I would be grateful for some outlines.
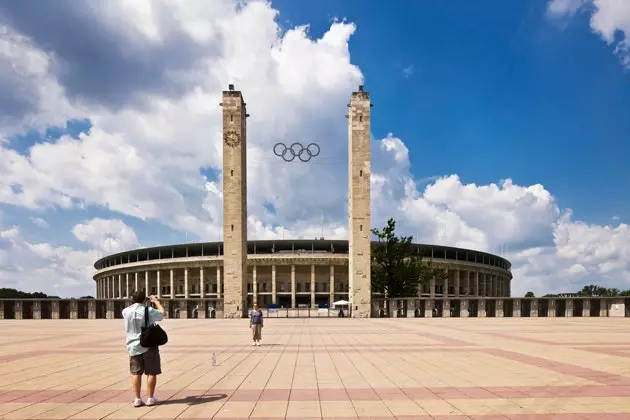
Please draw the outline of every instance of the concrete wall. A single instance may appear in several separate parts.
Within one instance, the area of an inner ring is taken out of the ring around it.
[[[373,298],[371,306],[371,317],[402,317],[406,318],[423,317],[427,318],[436,317],[460,317],[464,318],[503,317],[519,318],[524,317],[621,317],[630,316],[630,299],[624,298],[570,297],[564,298],[478,298],[435,299],[423,298],[391,299],[387,308],[385,299]],[[102,300],[57,300],[53,299],[33,300],[0,300],[0,319],[11,319],[27,321],[31,319],[80,319],[79,307],[87,308],[87,319],[114,319],[122,317],[121,312],[130,302],[116,299]],[[165,318],[176,317],[181,319],[192,318],[223,318],[224,311],[222,299],[162,299],[166,311]],[[328,317],[337,315],[339,309],[331,309],[329,313],[310,308],[308,309],[281,309],[268,315],[272,317]],[[345,308],[345,316],[353,316],[352,311]]]

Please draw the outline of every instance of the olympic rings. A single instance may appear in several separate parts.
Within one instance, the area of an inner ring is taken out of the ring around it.
[[[295,142],[289,148],[283,143],[279,143],[275,144],[273,150],[275,155],[282,158],[287,162],[292,162],[297,156],[301,162],[307,162],[311,160],[311,158],[319,155],[320,151],[320,147],[316,143],[311,143],[304,147],[301,143]]]

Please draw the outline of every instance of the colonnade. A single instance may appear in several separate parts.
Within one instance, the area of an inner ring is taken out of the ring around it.
[[[335,301],[348,298],[349,289],[347,265],[249,265],[248,270],[247,293],[250,304],[257,303],[261,306],[276,305],[293,308],[324,303],[331,305]],[[97,291],[97,299],[129,299],[135,290],[143,290],[148,295],[152,294],[162,298],[174,299],[205,298],[222,299],[225,286],[223,282],[223,268],[219,266],[160,269],[105,274],[96,279]],[[445,281],[432,279],[428,284],[424,284],[418,292],[418,296],[431,298],[442,297],[478,296],[483,297],[510,297],[510,278],[485,269],[465,270],[450,267],[445,270],[447,275]]]
[[[446,268],[446,279],[442,281],[434,279],[430,280],[429,284],[425,284],[419,294],[422,297],[452,297],[469,296],[492,297],[509,297],[511,294],[511,278],[497,274],[493,271],[481,269],[479,270],[463,270],[451,268]]]

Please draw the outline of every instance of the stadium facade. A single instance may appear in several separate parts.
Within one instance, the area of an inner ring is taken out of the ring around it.
[[[204,311],[216,310],[218,316],[224,316],[223,303],[225,292],[230,286],[226,279],[225,249],[223,243],[193,243],[133,250],[105,257],[95,263],[96,299],[128,299],[134,290],[143,290],[162,299],[178,299],[190,300],[191,305],[184,305],[189,317],[194,315],[189,308],[199,308],[200,303]],[[260,307],[298,308],[321,308],[332,307],[333,302],[350,299],[349,246],[348,240],[304,240],[249,241],[247,245],[244,292],[246,309],[257,303]],[[435,245],[415,245],[418,253],[435,266],[445,269],[448,278],[444,281],[432,281],[417,292],[419,297],[510,297],[511,269],[510,262],[501,257],[483,252]]]

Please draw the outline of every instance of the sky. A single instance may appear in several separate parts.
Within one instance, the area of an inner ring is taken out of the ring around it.
[[[397,220],[397,233],[414,236],[416,241],[482,250],[502,255],[513,263],[512,294],[570,292],[591,284],[630,289],[630,172],[626,170],[630,147],[630,2],[623,0],[534,0],[522,3],[493,0],[404,1],[394,6],[375,1],[217,1],[129,0],[43,2],[0,0],[0,286],[70,297],[94,294],[93,262],[104,255],[140,247],[222,239],[221,91],[230,83],[243,92],[248,111],[248,239],[297,238],[347,238],[347,102],[361,83],[372,97],[372,226],[381,228],[391,216]],[[307,163],[285,163],[272,153],[274,143],[319,143],[322,153]]]

